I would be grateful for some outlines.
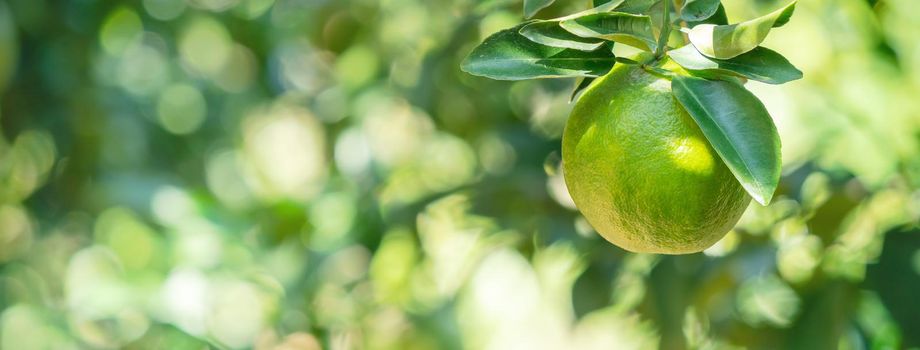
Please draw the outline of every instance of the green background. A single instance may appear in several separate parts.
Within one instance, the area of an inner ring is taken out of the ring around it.
[[[781,53],[804,72],[805,78],[782,86],[748,83],[773,116],[783,142],[783,180],[770,206],[751,205],[735,229],[702,255],[666,256],[629,254],[601,239],[574,209],[559,172],[559,140],[568,112],[572,79],[499,83],[460,72],[462,58],[487,35],[521,22],[521,1],[435,0],[0,0],[0,313],[0,349],[200,349],[204,348],[355,349],[722,349],[892,349],[920,347],[920,134],[920,8],[915,0],[802,0],[789,24],[772,32],[764,45]],[[754,18],[784,4],[772,1],[724,0],[731,22]],[[550,18],[587,8],[587,1],[560,0],[536,16]]]

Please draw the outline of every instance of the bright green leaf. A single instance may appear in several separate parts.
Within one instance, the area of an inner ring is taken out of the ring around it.
[[[672,90],[675,96],[700,127],[707,139],[744,188],[755,200],[764,205],[769,203],[779,182],[781,162],[780,141],[776,128],[765,107],[755,96],[738,84],[730,82],[678,76],[672,79]]]
[[[523,25],[500,31],[489,37],[472,51],[462,64],[461,69],[471,74],[499,80],[519,80],[541,78],[571,77],[582,76],[599,76],[608,72],[615,62],[615,58],[610,50],[599,50],[588,52],[547,46],[535,43],[520,35],[519,31]]]
[[[686,21],[693,22],[701,21],[709,18],[715,15],[721,4],[720,0],[687,0],[681,10],[681,18]]]
[[[524,0],[524,14],[525,18],[529,18],[533,17],[536,13],[545,8],[551,5],[555,0]]]
[[[541,44],[554,47],[567,48],[585,51],[593,51],[602,45],[604,41],[599,39],[585,38],[577,36],[561,28],[558,21],[537,21],[526,25],[520,30],[520,34],[532,41]]]
[[[720,59],[726,59],[734,57],[754,49],[765,39],[771,28],[782,26],[787,22],[793,13],[796,2],[792,3],[767,15],[744,22],[730,25],[723,25],[701,24],[692,28],[689,34],[690,41],[700,52],[707,56]]]
[[[712,59],[701,54],[690,44],[680,48],[669,51],[668,55],[681,66],[690,71],[697,71],[714,75],[734,75],[771,84],[781,84],[802,78],[802,72],[797,69],[785,58],[775,51],[762,47],[758,47],[748,52],[727,60]]]
[[[580,37],[605,39],[629,45],[645,50],[652,51],[656,46],[656,41],[653,35],[651,19],[647,16],[615,12],[603,12],[565,20],[559,23],[564,29]]]
[[[624,5],[628,0],[612,0],[598,5],[593,8],[582,11],[562,17],[555,18],[548,21],[560,22],[565,20],[572,19],[592,14],[602,13],[611,11],[616,8]]]

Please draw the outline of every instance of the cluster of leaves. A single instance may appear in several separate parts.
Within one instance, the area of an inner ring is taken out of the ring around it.
[[[765,205],[769,203],[779,182],[780,170],[780,140],[772,120],[763,104],[742,85],[749,79],[771,84],[780,84],[801,78],[803,74],[780,54],[760,45],[771,29],[787,24],[794,10],[795,1],[764,16],[729,25],[721,0],[689,0],[685,2],[668,0],[595,0],[593,8],[568,16],[546,20],[532,20],[493,34],[471,52],[462,65],[463,70],[472,74],[498,80],[579,77],[573,97],[596,77],[603,75],[617,64],[637,64],[650,72],[671,80],[674,95],[698,124],[709,141],[742,185],[755,200]],[[616,57],[612,46],[617,44],[627,45],[647,52],[630,58]],[[546,0],[525,1],[525,15],[529,17],[553,2]]]

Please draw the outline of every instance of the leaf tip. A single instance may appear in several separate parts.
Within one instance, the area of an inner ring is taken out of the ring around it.
[[[541,10],[553,4],[556,0],[524,0],[524,15],[525,19],[530,19],[535,15]]]
[[[567,19],[559,21],[559,26],[565,30],[574,34],[577,36],[576,31],[582,28],[581,27],[575,20],[576,19]]]
[[[797,0],[795,0],[790,3],[784,7],[778,10],[780,14],[774,22],[773,27],[780,27],[788,23],[795,10],[797,4]]]
[[[470,53],[463,59],[460,65],[460,70],[464,72],[469,74],[473,74],[472,70],[471,72],[472,58],[471,60],[472,53]]]
[[[773,197],[774,191],[770,191],[764,188],[760,188],[756,190],[747,189],[748,194],[757,202],[763,206],[769,205]]]

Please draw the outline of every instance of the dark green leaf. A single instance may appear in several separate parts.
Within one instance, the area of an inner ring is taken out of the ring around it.
[[[615,12],[602,12],[564,20],[559,24],[566,30],[578,36],[589,38],[598,38],[618,42],[646,50],[653,51],[656,46],[656,41],[653,35],[651,19],[647,16]]]
[[[756,97],[740,85],[730,82],[678,76],[672,79],[672,92],[700,127],[707,139],[744,188],[755,200],[764,205],[769,203],[778,184],[781,164],[780,141],[774,124],[765,107]]]
[[[608,72],[615,62],[615,58],[610,50],[598,50],[590,52],[551,47],[535,43],[520,35],[519,31],[523,25],[500,31],[489,37],[472,51],[462,64],[461,69],[471,74],[501,80],[518,80],[540,78],[570,77],[585,76],[599,76]]]
[[[534,16],[538,12],[542,9],[547,7],[551,5],[555,0],[524,0],[524,14],[525,18],[530,18]]]
[[[604,41],[600,39],[584,38],[575,35],[561,28],[558,21],[537,21],[526,25],[520,30],[520,34],[532,41],[541,44],[554,47],[567,48],[585,51],[593,51],[602,45]]]
[[[687,0],[682,9],[681,10],[681,18],[686,21],[691,22],[698,22],[709,18],[715,15],[721,4],[720,0]]]
[[[795,68],[790,62],[777,52],[763,47],[758,47],[753,50],[730,59],[724,60],[710,58],[701,54],[691,44],[680,48],[669,51],[668,55],[676,62],[687,70],[704,72],[716,75],[725,74],[734,75],[771,84],[781,84],[802,78],[802,72]]]
[[[570,102],[575,101],[580,95],[595,79],[590,77],[584,77],[579,79],[570,97]]]
[[[771,28],[778,27],[786,24],[793,13],[796,1],[769,14],[761,17],[740,23],[729,25],[700,24],[692,28],[689,34],[690,41],[700,52],[707,56],[720,59],[726,59],[734,57],[754,49],[765,39]]]
[[[717,9],[715,13],[711,16],[703,20],[697,21],[687,21],[687,27],[692,28],[701,24],[726,25],[728,24],[727,16],[723,5],[720,4]]]

